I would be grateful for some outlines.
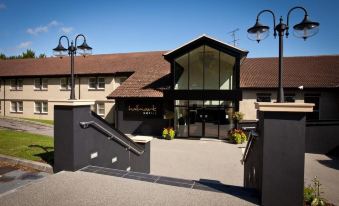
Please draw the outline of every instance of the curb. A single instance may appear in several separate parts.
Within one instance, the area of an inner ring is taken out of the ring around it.
[[[0,154],[0,161],[6,162],[11,164],[23,166],[31,168],[44,172],[48,173],[53,174],[53,168],[51,165],[34,161],[23,159],[15,157],[4,155]]]
[[[7,116],[1,116],[0,118],[5,119],[13,120],[21,122],[25,122],[33,124],[38,125],[49,127],[53,127],[55,125],[51,125],[49,124],[43,123],[31,120],[30,120],[19,118]]]

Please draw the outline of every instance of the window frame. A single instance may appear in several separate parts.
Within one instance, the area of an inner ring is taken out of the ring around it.
[[[23,79],[19,79],[15,78],[17,79],[10,79],[10,91],[23,91]]]
[[[105,116],[105,103],[103,102],[99,102],[101,103],[96,103],[96,113],[100,116]],[[103,110],[103,113],[100,113],[100,109]],[[99,105],[102,105],[103,107],[104,108],[100,108]]]
[[[23,101],[11,101],[10,110],[11,113],[23,113]],[[13,111],[13,105],[15,105],[14,108],[15,108]]]
[[[105,87],[106,81],[105,77],[89,77],[88,80],[88,90],[105,90]],[[103,87],[98,86],[101,84],[103,84]]]
[[[60,90],[63,91],[70,91],[71,89],[71,79],[68,77],[64,77],[60,78]],[[65,80],[65,85],[67,86],[63,87],[62,84],[63,86],[62,81]]]
[[[48,101],[34,101],[34,114],[48,114],[48,105]],[[47,111],[44,111],[44,107],[45,109],[44,105],[46,105],[47,107]],[[39,108],[38,110],[36,109]]]
[[[46,78],[35,78],[34,81],[34,90],[47,91],[48,89],[48,79]],[[37,86],[38,84],[38,88]]]
[[[272,102],[272,94],[270,93],[256,93],[256,102]],[[269,97],[270,101],[258,101],[259,98],[266,98]]]

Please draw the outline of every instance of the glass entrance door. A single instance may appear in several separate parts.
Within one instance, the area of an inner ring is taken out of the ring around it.
[[[178,137],[198,137],[219,138],[223,139],[227,137],[227,133],[232,127],[231,116],[234,110],[233,102],[229,101],[213,100],[177,100],[175,105],[175,128]]]
[[[203,124],[204,118],[203,105],[203,101],[198,100],[194,101],[194,100],[189,102],[189,109],[188,107],[189,113],[189,136],[196,137],[202,137],[203,135]]]

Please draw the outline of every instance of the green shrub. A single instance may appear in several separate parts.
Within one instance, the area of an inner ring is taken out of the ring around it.
[[[228,138],[232,143],[236,144],[240,144],[245,142],[246,140],[247,142],[247,137],[245,133],[240,129],[233,129],[231,130],[230,130],[228,134]]]
[[[323,197],[321,197],[322,192],[320,190],[320,186],[321,186],[320,182],[317,177],[314,177],[313,181],[312,179],[313,185],[310,185],[304,188],[304,201],[306,205],[313,206],[322,206],[329,205]]]
[[[162,135],[164,138],[165,139],[171,140],[174,139],[175,135],[175,132],[173,128],[164,128],[162,134]]]

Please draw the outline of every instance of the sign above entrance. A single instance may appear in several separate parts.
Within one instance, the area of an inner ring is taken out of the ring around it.
[[[125,101],[124,114],[124,119],[129,119],[140,120],[146,118],[161,118],[162,116],[163,110],[161,102],[153,101],[143,101],[131,100],[129,101]]]

